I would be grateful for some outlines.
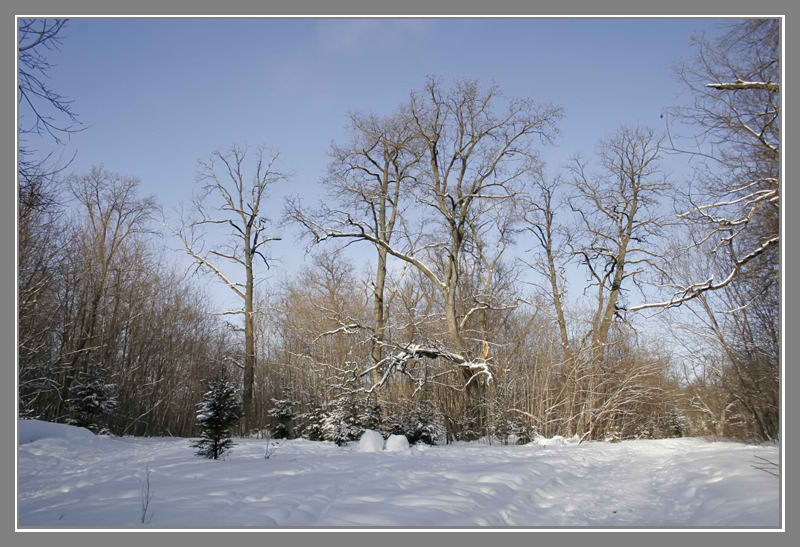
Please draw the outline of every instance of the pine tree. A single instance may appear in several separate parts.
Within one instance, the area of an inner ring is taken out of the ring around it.
[[[352,431],[349,425],[345,422],[339,422],[333,426],[332,431],[330,435],[330,440],[336,443],[337,446],[342,446],[352,440]]]
[[[531,426],[518,417],[515,419],[511,419],[512,427],[511,432],[516,438],[516,444],[520,445],[529,443],[538,434],[538,430],[535,426]]]
[[[496,437],[503,445],[507,445],[509,441],[509,436],[513,434],[514,428],[514,422],[502,414],[495,418],[490,431],[494,437]]]
[[[666,418],[666,437],[683,437],[686,435],[687,427],[687,421],[685,416],[681,409],[675,407],[671,409]]]
[[[288,390],[283,389],[283,399],[272,399],[274,406],[268,413],[268,416],[274,420],[274,422],[270,430],[272,438],[279,439],[287,439],[292,437],[291,427],[296,417],[294,409],[298,406],[298,402],[292,399]]]
[[[357,440],[363,432],[363,429],[358,422],[358,410],[353,400],[348,397],[340,397],[329,409],[323,423],[323,433],[326,440],[332,441],[341,446],[350,441]]]
[[[433,446],[437,438],[444,434],[443,417],[435,408],[431,400],[425,399],[420,402],[413,402],[414,406],[400,412],[387,417],[386,421],[388,434],[401,435],[406,436],[410,444],[425,443]]]
[[[202,430],[202,437],[191,446],[197,449],[197,455],[216,460],[234,446],[231,436],[231,428],[242,417],[243,411],[240,389],[222,373],[207,382],[207,391],[202,402],[198,404],[196,423]]]
[[[375,397],[370,396],[360,402],[358,409],[357,423],[364,429],[369,429],[377,431],[382,431],[382,410],[381,406],[377,401]]]
[[[430,445],[434,445],[436,440],[443,434],[444,430],[442,423],[442,416],[435,408],[432,402],[428,399],[423,399],[411,412],[406,435],[412,444],[416,444],[420,442]]]
[[[457,421],[459,433],[457,438],[460,440],[470,441],[477,440],[480,436],[479,420],[475,416],[469,415],[465,415]]]
[[[324,440],[324,427],[327,416],[327,412],[326,407],[315,402],[311,402],[309,411],[298,416],[300,424],[298,428],[301,432],[303,438],[313,441],[319,441]]]
[[[81,427],[85,427],[96,433],[103,433],[107,430],[102,424],[114,413],[118,405],[118,392],[117,385],[108,380],[109,374],[105,369],[99,366],[91,366],[85,371],[80,372],[70,390],[70,397],[67,402],[71,412],[71,416],[66,422]]]

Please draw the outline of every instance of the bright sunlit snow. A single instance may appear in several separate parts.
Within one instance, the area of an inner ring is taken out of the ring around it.
[[[341,448],[332,443],[291,440],[266,461],[263,440],[241,439],[224,462],[195,457],[188,438],[117,438],[97,436],[70,426],[26,420],[19,422],[18,511],[20,526],[128,526],[132,527],[297,526],[598,526],[779,526],[779,479],[752,467],[757,456],[778,461],[778,447],[688,439],[626,441],[619,443],[563,443],[503,446],[469,443],[421,448],[412,452],[362,452],[356,442]],[[149,467],[151,497],[146,518],[150,524],[142,524],[142,490]]]

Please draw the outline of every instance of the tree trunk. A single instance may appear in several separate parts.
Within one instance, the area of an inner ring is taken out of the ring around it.
[[[254,286],[252,256],[250,252],[246,252],[246,272],[247,278],[246,282],[245,303],[245,361],[243,395],[244,424],[245,436],[256,426],[254,417],[253,396],[255,362],[256,358],[254,328],[254,313],[253,298]],[[247,241],[250,241],[249,228],[247,234]]]
[[[378,247],[378,261],[374,291],[374,308],[375,336],[373,341],[372,356],[373,363],[377,364],[382,358],[382,343],[385,339],[386,320],[384,304],[384,297],[387,262],[387,252],[384,248]],[[380,381],[380,372],[376,368],[372,374],[373,383],[376,384]]]

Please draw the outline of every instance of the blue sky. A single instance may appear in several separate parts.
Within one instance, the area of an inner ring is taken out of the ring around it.
[[[622,124],[647,124],[663,130],[662,110],[686,99],[670,66],[692,55],[689,45],[692,33],[719,34],[725,19],[661,19],[75,19],[64,28],[62,49],[48,57],[59,66],[50,72],[52,88],[74,100],[74,110],[89,128],[73,137],[59,152],[66,157],[78,152],[70,169],[80,174],[98,163],[113,171],[141,178],[144,193],[154,194],[167,210],[191,196],[197,159],[235,143],[268,146],[281,150],[282,168],[295,173],[291,183],[275,190],[268,215],[277,218],[285,194],[301,194],[314,202],[319,195],[318,182],[325,169],[330,141],[342,139],[348,111],[389,113],[425,82],[426,75],[438,75],[446,82],[466,77],[497,84],[508,96],[529,96],[566,107],[566,114],[556,146],[543,149],[542,156],[554,172],[576,151],[590,156],[596,142]],[[293,272],[305,258],[292,233],[287,233],[272,253],[283,258],[280,270]],[[221,301],[228,301],[226,287],[213,289]],[[54,148],[50,142],[39,145],[40,149]]]

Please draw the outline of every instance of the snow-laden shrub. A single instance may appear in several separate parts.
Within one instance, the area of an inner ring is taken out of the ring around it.
[[[224,375],[221,374],[207,382],[207,390],[202,401],[198,405],[198,410],[196,416],[196,422],[202,431],[202,437],[190,446],[197,449],[197,455],[217,460],[234,446],[231,436],[231,430],[234,424],[241,418],[243,411],[240,391],[237,386]]]
[[[609,429],[606,433],[604,438],[605,442],[609,442],[614,443],[622,441],[622,434],[619,428],[614,427],[614,428]]]
[[[403,435],[390,435],[386,442],[385,450],[389,452],[404,452],[410,449],[409,440]]]
[[[379,452],[383,450],[384,444],[383,435],[376,431],[368,429],[362,433],[359,443],[359,450],[363,452]]]

